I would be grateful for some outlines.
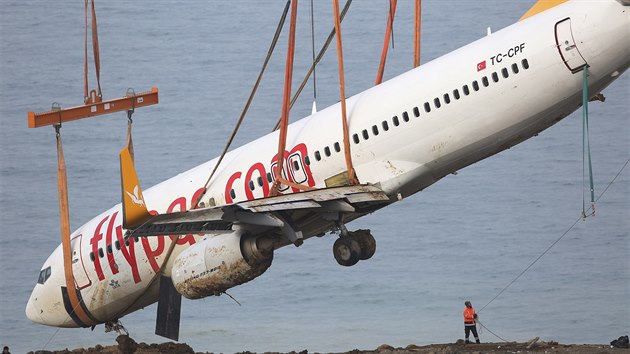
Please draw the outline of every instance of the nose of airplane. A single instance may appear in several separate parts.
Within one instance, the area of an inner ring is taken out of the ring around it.
[[[78,327],[68,313],[64,304],[61,288],[65,285],[65,281],[63,267],[59,262],[61,250],[60,246],[49,258],[44,264],[40,272],[37,283],[35,285],[26,306],[25,313],[27,318],[36,323],[45,325],[61,327]]]

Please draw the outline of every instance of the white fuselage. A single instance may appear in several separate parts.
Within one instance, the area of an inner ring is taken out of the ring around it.
[[[555,123],[582,105],[582,72],[571,72],[571,66],[579,67],[581,59],[588,64],[588,87],[591,96],[597,94],[627,69],[630,63],[630,8],[614,0],[598,1],[571,1],[519,22],[347,99],[347,106],[352,161],[360,182],[377,185],[390,196],[406,197],[427,187],[446,175],[525,140]],[[97,216],[73,233],[73,271],[85,305],[97,323],[110,321],[157,301],[156,282],[150,283],[163,261],[172,239],[165,237],[141,238],[126,245],[123,236],[121,208],[119,204]],[[340,105],[336,104],[291,124],[288,131],[285,175],[290,180],[317,188],[327,187],[326,180],[345,171]],[[277,154],[278,132],[274,132],[227,153],[202,201],[203,205],[218,205],[266,197],[271,185],[267,175],[273,168],[273,158]],[[64,308],[59,288],[65,285],[61,247],[57,247],[41,269],[51,267],[49,277],[35,286],[26,310],[28,318],[38,323],[64,327],[78,327]],[[146,205],[160,213],[190,209],[192,201],[204,184],[217,159],[213,159],[144,191]],[[179,238],[176,254],[197,241],[198,236],[189,235]],[[568,28],[575,43],[556,43],[557,32]],[[565,63],[561,54],[578,56]],[[165,265],[165,274],[169,275],[170,262]],[[282,193],[296,192],[287,187]],[[568,18],[569,23],[557,24]],[[147,292],[138,300],[138,295]]]

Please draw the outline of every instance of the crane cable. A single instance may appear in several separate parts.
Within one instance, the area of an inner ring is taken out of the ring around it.
[[[582,93],[582,167],[583,171],[582,178],[582,192],[583,196],[582,211],[582,218],[586,219],[586,201],[585,192],[586,169],[585,165],[588,163],[589,183],[591,207],[591,216],[595,215],[594,183],[593,178],[592,162],[590,144],[590,139],[588,119],[588,103],[589,99],[588,94],[588,75],[587,70],[588,66],[585,66],[583,70],[582,85],[583,86]]]
[[[477,312],[480,312],[488,306],[504,292],[512,285],[546,254],[563,238],[576,226],[579,221],[584,219],[581,214],[562,235],[548,246],[538,257],[534,260],[518,275],[485,305]],[[617,179],[630,162],[629,158],[622,166],[618,172],[608,184],[601,194],[593,201],[596,203],[602,198],[610,187]]]
[[[311,27],[312,61],[315,62],[315,45],[314,24],[314,15],[313,0],[310,0]],[[312,107],[311,114],[315,114],[317,111],[316,101],[317,97],[316,76],[316,71],[313,67],[313,103]]]

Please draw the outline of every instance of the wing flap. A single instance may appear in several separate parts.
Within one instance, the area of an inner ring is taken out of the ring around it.
[[[231,230],[233,224],[247,225],[254,226],[261,230],[274,228],[280,230],[286,227],[286,220],[276,215],[290,213],[299,211],[317,217],[329,212],[348,213],[361,212],[363,205],[382,205],[390,202],[389,197],[380,189],[371,185],[335,187],[265,198],[233,204],[158,215],[130,232],[132,236],[178,235],[204,233]]]

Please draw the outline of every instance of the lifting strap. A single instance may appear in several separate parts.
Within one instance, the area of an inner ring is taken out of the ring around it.
[[[98,40],[97,24],[94,1],[95,0],[91,0],[91,24],[93,55],[95,67],[95,71],[97,82],[97,91],[87,92],[89,91],[88,76],[88,21],[88,0],[85,0],[85,30],[84,53],[84,104],[101,102],[102,96],[100,81],[100,60]]]
[[[421,24],[421,0],[415,0],[415,11],[414,34],[414,68],[420,66],[420,58]]]
[[[87,311],[84,307],[79,297],[78,290],[76,289],[72,266],[72,249],[70,237],[70,231],[69,210],[67,186],[67,177],[65,161],[62,145],[62,141],[60,133],[61,124],[54,125],[56,136],[56,141],[58,161],[57,169],[59,205],[62,245],[62,249],[64,264],[64,272],[66,284],[66,290],[64,294],[69,302],[69,314],[80,326],[85,327],[94,325],[98,322]]]
[[[320,50],[316,58],[309,69],[296,92],[293,96],[290,107],[292,108],[302,91],[306,85],[310,76],[315,70],[316,65],[320,62],[328,48],[333,39],[336,34],[334,25],[324,44]],[[348,10],[353,0],[347,0],[341,12],[340,19],[341,23],[343,21]],[[280,124],[281,118],[279,118],[273,128],[272,131],[278,130]]]
[[[346,112],[345,89],[345,82],[343,64],[343,56],[341,36],[340,19],[338,0],[333,0],[333,6],[335,26],[338,61],[340,85],[341,109],[341,113],[343,132],[344,153],[348,175],[348,183],[351,185],[357,185],[359,182],[356,176],[352,163],[348,127]]]
[[[393,23],[397,4],[397,0],[390,0],[390,5],[388,13],[386,31],[383,46],[379,67],[376,80],[374,85],[379,85],[382,81],[387,55],[389,44],[390,39],[392,36]]]
[[[297,14],[297,6],[298,0],[292,0],[291,7],[291,11],[289,37],[285,73],[285,77],[280,126],[276,169],[273,171],[275,178],[270,190],[269,196],[276,196],[279,192],[280,184],[285,184],[303,190],[307,190],[312,188],[290,182],[282,177],[282,173],[284,165],[289,116],[290,110],[290,100],[294,58],[295,44],[295,33]]]
[[[583,70],[583,76],[582,80],[583,84],[582,101],[582,112],[583,124],[582,128],[583,158],[583,204],[582,217],[586,219],[586,198],[584,194],[584,186],[586,177],[585,164],[588,163],[589,186],[591,202],[591,216],[596,214],[595,213],[594,183],[593,178],[592,163],[590,145],[588,117],[588,103],[589,99],[588,90],[588,75],[587,70],[588,66],[585,66]]]
[[[202,192],[191,204],[191,209],[196,209],[196,208],[201,200],[205,195],[207,193],[208,187],[219,166],[224,158],[236,135],[252,102],[258,87],[261,81],[266,68],[277,43],[287,16],[290,4],[290,0],[287,0],[284,10],[278,25],[260,72],[247,101],[240,115],[236,125],[213,169],[205,183]]]

